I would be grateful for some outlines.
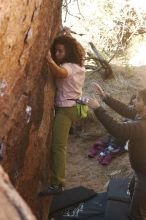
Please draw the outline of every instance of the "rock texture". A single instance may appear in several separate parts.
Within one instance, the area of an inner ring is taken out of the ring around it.
[[[10,182],[8,177],[6,173],[5,174],[1,166],[0,169],[0,205],[1,209],[0,214],[0,219],[3,220],[18,220],[22,219],[29,220],[36,220],[35,216],[33,215],[31,211],[23,200],[16,191]]]
[[[45,201],[38,198],[37,193],[41,190],[48,184],[49,174],[49,149],[51,138],[51,130],[53,114],[53,109],[54,87],[52,75],[48,71],[45,61],[45,57],[52,41],[59,29],[61,21],[61,10],[62,0],[17,0],[13,1],[7,0],[0,0],[0,107],[0,132],[1,146],[3,149],[3,157],[2,164],[5,170],[8,174],[13,184],[21,195],[32,209],[37,218],[42,220],[47,218],[49,203],[49,198]]]

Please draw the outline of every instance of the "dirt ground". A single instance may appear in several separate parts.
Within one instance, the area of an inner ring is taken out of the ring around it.
[[[97,192],[105,191],[107,185],[110,178],[117,177],[123,178],[126,177],[130,177],[132,174],[132,169],[131,169],[128,157],[128,152],[114,158],[109,165],[103,166],[99,164],[96,158],[88,159],[88,152],[90,147],[99,139],[98,134],[96,137],[96,133],[98,129],[102,132],[103,128],[99,122],[88,122],[83,124],[83,128],[78,135],[70,135],[69,139],[68,148],[67,158],[66,175],[66,187],[69,188],[76,187],[81,185],[95,190]],[[92,75],[87,73],[84,91],[84,95],[90,96],[93,92],[91,87],[90,89],[90,81],[97,81],[105,90],[105,91],[110,93],[111,95],[125,103],[129,103],[128,102],[133,93],[134,95],[138,89],[145,87],[146,83],[146,66],[137,67],[133,68],[129,71],[122,67],[117,66],[113,66],[115,77],[105,81],[102,77],[97,74]],[[119,117],[114,114],[110,111],[111,114],[119,120]],[[89,139],[87,136],[92,130],[93,136],[89,135]],[[99,128],[95,128],[97,127],[92,124],[98,124]],[[84,125],[86,128],[85,130]]]

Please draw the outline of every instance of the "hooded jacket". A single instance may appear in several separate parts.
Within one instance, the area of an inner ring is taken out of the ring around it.
[[[99,120],[101,122],[111,135],[117,138],[120,138],[124,140],[129,140],[128,151],[129,149],[129,157],[132,169],[133,168],[136,172],[145,173],[146,175],[146,116],[144,117],[137,117],[137,113],[134,109],[130,108],[124,104],[117,100],[116,100],[109,96],[105,96],[107,97],[104,100],[104,102],[118,113],[123,116],[129,119],[125,122],[119,122],[114,119],[101,107],[97,108],[99,109],[94,110],[96,116]]]

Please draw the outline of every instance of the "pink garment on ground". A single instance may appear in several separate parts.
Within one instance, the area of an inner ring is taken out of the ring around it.
[[[64,78],[56,78],[56,87],[57,87],[55,99],[55,106],[60,107],[70,107],[75,105],[77,103],[74,101],[68,99],[78,99],[81,97],[82,93],[82,89],[84,84],[85,76],[85,68],[80,66],[76,64],[70,63],[65,63],[61,65],[61,66],[67,70],[68,74],[68,76]]]

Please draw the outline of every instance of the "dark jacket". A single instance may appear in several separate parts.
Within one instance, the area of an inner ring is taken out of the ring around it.
[[[137,172],[145,173],[146,175],[146,117],[136,119],[136,114],[137,114],[135,110],[118,101],[114,99],[109,96],[108,95],[104,101],[108,105],[118,113],[123,116],[127,118],[132,119],[125,122],[118,122],[106,113],[106,111],[101,107],[100,107],[94,111],[96,116],[108,131],[111,135],[117,138],[121,138],[125,140],[129,140],[129,147],[128,145],[129,152],[129,156],[132,168]]]

